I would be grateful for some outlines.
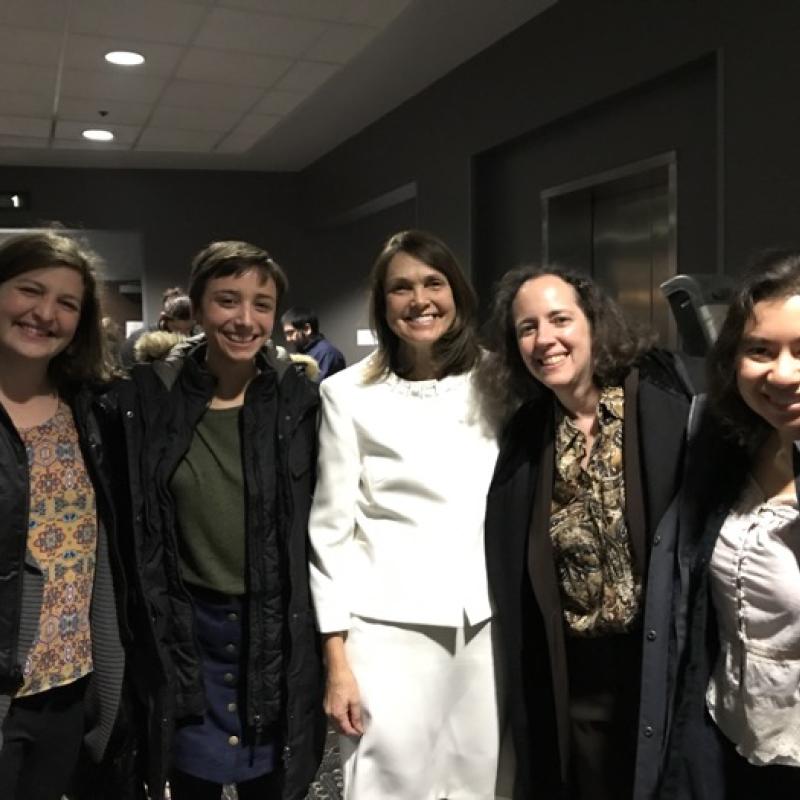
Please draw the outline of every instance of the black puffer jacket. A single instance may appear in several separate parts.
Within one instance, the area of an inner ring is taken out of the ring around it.
[[[246,510],[248,657],[246,691],[246,720],[252,734],[275,733],[283,744],[284,800],[304,797],[320,760],[325,731],[321,703],[322,675],[317,638],[310,606],[307,571],[307,525],[313,482],[316,447],[317,388],[290,365],[266,351],[259,358],[260,373],[249,385],[241,418]],[[204,367],[205,344],[188,344],[164,362],[134,367],[130,380],[119,382],[116,392],[126,445],[126,461],[116,473],[129,485],[129,548],[125,555],[132,586],[132,617],[139,642],[136,673],[140,697],[146,705],[147,777],[152,795],[159,796],[165,782],[174,725],[203,712],[204,698],[191,601],[179,573],[174,502],[167,483],[190,444],[193,430],[211,398],[215,379]]]

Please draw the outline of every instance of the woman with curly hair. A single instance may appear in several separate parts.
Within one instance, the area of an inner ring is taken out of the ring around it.
[[[497,404],[512,415],[502,435],[499,459],[488,498],[486,529],[487,566],[501,635],[511,727],[518,759],[514,798],[563,797],[591,800],[647,797],[655,780],[665,721],[672,558],[658,527],[678,488],[692,394],[682,366],[670,353],[651,348],[648,340],[633,333],[615,303],[587,276],[558,268],[522,267],[503,276],[494,298],[491,322],[494,350],[482,375]]]

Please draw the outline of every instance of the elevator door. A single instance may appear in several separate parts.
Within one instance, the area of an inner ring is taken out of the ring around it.
[[[657,332],[661,345],[675,346],[676,335],[668,306],[659,288],[661,283],[675,274],[675,187],[674,164],[666,163],[625,169],[626,174],[605,174],[598,179],[589,179],[581,185],[572,184],[543,194],[547,262],[586,271],[617,300],[629,320]]]

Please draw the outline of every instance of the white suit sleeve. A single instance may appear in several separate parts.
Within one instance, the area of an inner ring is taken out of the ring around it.
[[[311,548],[310,583],[319,629],[323,633],[349,630],[351,615],[349,599],[354,543],[355,520],[361,470],[361,461],[357,437],[351,412],[353,398],[348,396],[349,385],[338,380],[330,379],[321,384],[321,420],[319,434],[318,476],[309,524],[309,532]]]

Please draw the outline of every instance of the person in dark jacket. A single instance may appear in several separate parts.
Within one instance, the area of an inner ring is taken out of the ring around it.
[[[106,415],[100,390],[107,379],[98,286],[92,254],[71,238],[51,232],[18,235],[0,245],[0,591],[0,795],[7,800],[59,800],[71,784],[82,747],[93,762],[100,762],[108,753],[121,696],[125,664],[117,609],[122,610],[123,592],[101,433]]]
[[[515,800],[564,797],[595,800],[651,797],[657,780],[660,748],[666,725],[670,608],[673,564],[671,545],[661,539],[660,526],[679,486],[691,392],[681,366],[670,353],[650,348],[647,340],[632,333],[618,308],[587,276],[556,268],[525,267],[510,272],[499,282],[491,322],[495,346],[482,378],[508,414],[517,406],[505,429],[487,503],[486,552],[488,573],[500,630],[511,731],[516,753]]]
[[[293,307],[284,312],[281,318],[281,322],[285,339],[289,348],[297,353],[311,357],[316,361],[319,367],[319,382],[346,368],[346,362],[344,356],[319,330],[319,323],[317,315],[309,309],[297,307]]]
[[[734,800],[759,797],[781,800],[800,797],[800,520],[798,513],[800,414],[800,251],[771,251],[758,258],[741,280],[709,360],[709,407],[692,441],[679,514],[682,574],[687,575],[688,618],[685,625],[688,642],[681,671],[661,799]]]
[[[148,706],[148,772],[151,795],[160,797],[168,774],[172,800],[220,798],[223,784],[236,783],[240,798],[296,800],[304,797],[320,760],[325,727],[321,709],[321,667],[309,599],[306,542],[316,445],[317,388],[294,368],[278,360],[268,346],[278,303],[288,284],[282,269],[264,250],[243,242],[214,242],[195,257],[188,286],[194,313],[205,334],[179,345],[165,360],[133,367],[130,381],[120,381],[118,393],[127,446],[132,551],[130,567],[141,606],[137,620],[148,647],[140,648],[140,692]]]

